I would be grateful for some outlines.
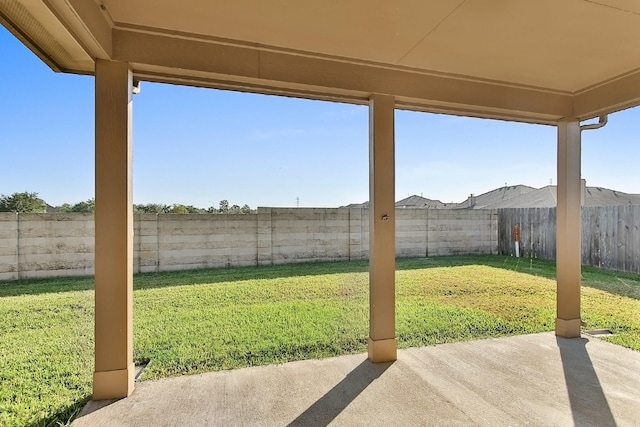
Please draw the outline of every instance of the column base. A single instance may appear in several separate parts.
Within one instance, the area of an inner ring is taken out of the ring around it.
[[[126,369],[120,370],[98,372],[94,372],[93,377],[93,393],[92,400],[96,400],[117,399],[127,397],[133,392],[134,386],[135,370],[135,366],[132,362]]]
[[[555,335],[557,336],[567,338],[576,338],[581,336],[581,319],[568,319],[570,320],[556,318]]]
[[[396,339],[373,340],[372,338],[368,338],[368,357],[370,361],[374,363],[391,362],[397,360],[397,346]]]

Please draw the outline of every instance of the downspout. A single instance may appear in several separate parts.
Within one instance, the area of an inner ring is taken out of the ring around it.
[[[608,115],[603,115],[605,116],[600,116],[599,119],[598,123],[588,124],[579,126],[581,131],[599,129],[605,126],[608,122]]]
[[[584,124],[586,125],[580,125],[580,131],[592,130],[596,130],[601,128],[605,126],[608,122],[608,115],[599,116],[598,123]],[[585,206],[586,202],[586,181],[581,178],[581,206]]]
[[[580,126],[580,131],[590,130],[594,130],[599,129],[605,126],[608,122],[608,115],[604,115],[599,117],[599,122],[595,123],[583,125]],[[585,207],[586,199],[586,182],[583,178],[581,181],[581,205]]]

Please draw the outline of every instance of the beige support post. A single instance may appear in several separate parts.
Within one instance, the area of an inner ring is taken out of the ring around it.
[[[579,121],[573,121],[563,120],[558,123],[558,144],[557,167],[558,177],[557,200],[557,232],[556,239],[557,253],[556,257],[557,269],[557,306],[556,335],[569,338],[579,337],[581,330],[580,298],[581,274],[581,134]]]
[[[370,245],[370,334],[368,342],[368,355],[371,362],[387,362],[397,360],[397,348],[395,336],[395,199],[394,118],[394,98],[390,96],[374,95],[370,99],[370,142],[369,146],[370,160],[370,204],[369,211]]]
[[[131,394],[134,387],[134,377],[132,323],[133,243],[131,130],[132,124],[132,73],[127,63],[98,60],[95,66],[95,193],[96,200],[95,213],[95,369],[93,377],[93,400],[121,398]]]

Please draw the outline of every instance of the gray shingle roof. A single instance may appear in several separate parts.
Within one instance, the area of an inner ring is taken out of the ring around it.
[[[599,187],[586,187],[586,193],[585,204],[586,206],[631,205],[640,205],[640,194],[631,194]]]
[[[395,205],[398,208],[446,208],[447,204],[444,203],[439,200],[435,200],[416,195],[413,195],[406,198],[396,202]],[[344,206],[350,208],[369,208],[369,202],[367,201],[362,203],[354,203]]]
[[[446,205],[439,200],[435,200],[416,195],[412,195],[395,203],[395,206],[401,208],[444,208]]]
[[[511,190],[510,197],[501,198],[492,193],[500,194],[503,189],[498,189],[488,193],[491,197],[477,196],[474,209],[489,208],[494,209],[498,208],[553,207],[557,206],[557,187],[550,185],[539,189],[523,186],[517,186],[529,189],[519,194]],[[599,187],[587,187],[585,189],[585,195],[584,206],[591,206],[640,205],[640,194],[631,194]],[[457,205],[456,208],[469,208],[469,199],[466,201]]]
[[[453,204],[447,204],[420,196],[414,195],[398,201],[395,206],[399,208],[407,208],[474,209],[520,208],[531,207],[555,207],[557,203],[557,186],[550,185],[537,189],[523,185],[502,187],[474,197],[471,206],[470,198],[461,203]],[[640,194],[631,194],[600,187],[585,187],[585,206],[640,205]],[[369,208],[369,201],[361,203],[351,204],[345,207]]]
[[[480,195],[474,196],[475,200],[475,203],[470,203],[470,198],[452,207],[455,209],[464,209],[468,208],[472,205],[471,207],[478,209],[483,208],[491,208],[497,204],[504,203],[510,199],[517,198],[536,190],[535,188],[523,185],[516,185],[512,186],[507,186],[496,189]]]

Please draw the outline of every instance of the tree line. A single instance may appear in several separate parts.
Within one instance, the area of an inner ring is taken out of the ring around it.
[[[95,199],[93,198],[74,204],[65,203],[56,207],[49,206],[44,200],[40,198],[36,192],[17,192],[10,195],[0,195],[0,212],[33,213],[58,212],[68,213],[69,212],[84,212],[86,213],[95,211]],[[217,208],[213,206],[206,208],[200,208],[192,205],[148,203],[149,204],[133,204],[134,213],[142,213],[163,214],[167,213],[182,214],[198,213],[221,214],[243,214],[256,213],[247,203],[242,206],[235,204],[231,206],[228,200],[221,200]]]

